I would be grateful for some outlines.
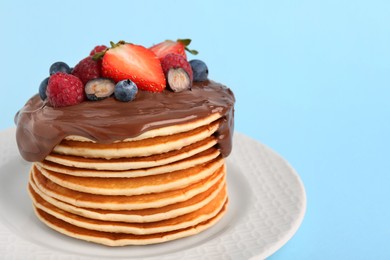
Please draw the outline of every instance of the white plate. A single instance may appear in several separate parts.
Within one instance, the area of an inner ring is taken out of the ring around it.
[[[287,162],[268,148],[243,134],[235,133],[233,151],[228,160],[227,166],[228,172],[228,187],[230,202],[228,212],[221,221],[211,228],[195,236],[155,245],[112,248],[82,241],[65,236],[50,229],[38,221],[33,212],[30,200],[27,193],[28,170],[31,164],[22,160],[18,153],[15,140],[15,129],[0,132],[0,251],[5,258],[42,259],[69,259],[124,258],[128,259],[137,258],[160,259],[249,259],[253,258],[260,259],[265,258],[273,253],[286,243],[294,234],[302,222],[306,207],[306,197],[303,185],[299,177]]]

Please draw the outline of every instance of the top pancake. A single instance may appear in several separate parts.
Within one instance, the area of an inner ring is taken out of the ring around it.
[[[132,138],[127,138],[121,141],[119,140],[116,142],[126,142],[152,138],[160,136],[166,136],[180,133],[190,131],[196,128],[207,125],[221,118],[223,116],[219,113],[213,113],[208,116],[204,118],[199,119],[190,123],[179,124],[155,129],[146,132],[136,137]],[[71,135],[64,138],[67,140],[74,141],[87,142],[91,142],[95,143],[96,142],[85,137],[75,135]]]
[[[112,159],[90,158],[52,153],[46,157],[42,164],[47,164],[44,162],[48,161],[65,166],[79,168],[74,170],[76,171],[81,168],[88,169],[115,171],[120,175],[119,171],[139,169],[143,169],[160,166],[164,166],[179,161],[183,162],[183,160],[189,158],[193,160],[195,155],[212,148],[217,142],[215,136],[210,136],[210,137],[190,145],[183,147],[182,149],[154,155],[141,157],[123,158]],[[76,172],[74,175],[78,175]]]
[[[220,153],[218,149],[212,146],[211,148],[184,159],[178,161],[157,166],[158,167],[151,167],[158,163],[163,164],[163,160],[159,161],[154,161],[149,157],[153,161],[143,161],[144,165],[144,168],[138,169],[127,169],[131,163],[119,159],[105,160],[94,159],[90,160],[85,164],[85,160],[84,158],[84,163],[80,163],[81,157],[67,156],[68,161],[64,161],[67,165],[62,165],[65,163],[61,160],[57,160],[57,163],[46,160],[42,162],[36,162],[35,164],[45,169],[64,174],[73,176],[86,177],[115,178],[130,178],[155,175],[189,168],[206,162],[218,157]],[[57,157],[50,158],[52,161],[56,161]],[[184,152],[180,155],[186,156],[188,155]],[[167,161],[174,159],[166,157]],[[75,167],[67,166],[69,165],[75,165]],[[82,168],[85,165],[88,167]],[[192,149],[190,153],[194,152]]]
[[[100,158],[107,159],[118,158],[141,157],[165,153],[171,151],[177,150],[207,138],[217,131],[220,123],[218,120],[211,123],[211,124],[199,127],[189,131],[171,135],[151,138],[128,142],[118,142],[110,144],[105,144],[86,142],[64,140],[53,149],[54,153],[77,156],[89,158]]]

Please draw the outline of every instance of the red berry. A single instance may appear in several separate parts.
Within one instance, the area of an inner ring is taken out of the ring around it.
[[[181,68],[185,70],[187,72],[189,77],[192,83],[193,77],[193,72],[191,66],[187,60],[182,56],[177,54],[167,54],[161,62],[162,67],[165,75],[168,73],[169,69],[174,68]]]
[[[154,92],[161,92],[166,86],[166,81],[161,66],[160,62],[153,52],[143,46],[120,42],[105,52],[102,62],[102,76],[113,79],[116,82],[123,80],[129,79],[135,83],[139,89]]]
[[[62,73],[61,72],[52,75],[49,80],[46,92],[49,103],[54,107],[60,107],[74,105],[78,104],[85,100],[84,86],[80,79],[70,74]]]
[[[92,51],[91,49],[90,56],[96,55],[94,54],[105,51],[107,48],[107,46],[103,45],[98,45],[97,47],[96,45]]]
[[[178,92],[191,88],[193,80],[193,74],[191,66],[188,62],[183,56],[176,54],[168,54],[162,59],[161,64],[169,86],[173,91]]]
[[[77,77],[82,81],[85,86],[89,80],[95,79],[101,77],[101,60],[95,60],[90,56],[89,56],[80,61],[74,68],[72,72],[73,75]]]
[[[184,45],[178,42],[176,42],[169,40],[165,40],[167,41],[162,42],[151,47],[150,48],[156,55],[159,59],[163,59],[167,54],[174,53],[181,55],[185,58],[186,58],[185,47]]]
[[[190,51],[189,52],[195,55],[198,53],[196,50],[192,50],[188,49],[189,44],[191,43],[191,39],[178,39],[177,41],[167,40],[151,47],[149,49],[153,51],[160,60],[161,60],[168,54],[173,53],[181,55],[186,59],[187,59],[185,50],[186,51]]]

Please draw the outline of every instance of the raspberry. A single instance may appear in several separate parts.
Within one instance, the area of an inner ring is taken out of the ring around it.
[[[95,46],[93,50],[90,52],[90,56],[92,56],[96,54],[97,53],[105,51],[107,48],[107,46],[103,45],[97,45],[99,46]]]
[[[190,79],[190,80],[192,84],[193,76],[193,72],[190,64],[189,63],[183,56],[176,54],[171,53],[171,54],[166,55],[161,62],[162,67],[165,75],[167,75],[168,71],[173,68],[175,69],[180,68],[184,69],[187,73]]]
[[[172,91],[176,92],[180,92],[186,90],[191,89],[192,84],[193,80],[193,72],[191,66],[188,62],[183,56],[178,54],[170,53],[165,56],[161,61],[162,68],[168,82],[168,85]]]
[[[54,107],[60,107],[74,105],[78,104],[85,100],[84,86],[80,79],[70,74],[63,73],[59,72],[59,73],[54,74],[50,77],[46,91],[47,97],[50,104]]]
[[[73,75],[77,77],[82,81],[85,86],[89,80],[95,79],[100,77],[101,75],[101,60],[96,61],[89,56],[80,61],[74,68],[72,72]]]

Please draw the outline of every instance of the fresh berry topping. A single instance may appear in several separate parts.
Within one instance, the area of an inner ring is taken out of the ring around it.
[[[170,69],[167,74],[167,79],[169,87],[172,91],[176,92],[180,92],[182,91],[191,89],[191,82],[189,77],[187,73],[184,69],[180,68],[176,68],[178,69]]]
[[[178,92],[182,91],[186,89],[190,89],[192,85],[193,76],[191,66],[184,57],[178,54],[171,54],[173,53],[167,55],[162,59],[161,64],[165,75],[168,81],[168,85],[174,92]]]
[[[65,73],[69,74],[71,72],[70,68],[66,63],[62,62],[56,62],[52,64],[49,70],[49,74],[52,75],[59,72]]]
[[[189,44],[191,43],[191,39],[178,39],[177,41],[167,40],[151,47],[149,49],[153,51],[160,60],[166,56],[168,54],[173,53],[181,55],[185,58],[187,58],[186,55],[185,51],[187,51],[195,55],[199,53],[195,50],[192,50],[188,49]]]
[[[110,96],[114,93],[115,86],[115,82],[113,80],[109,79],[102,78],[99,78],[88,81],[88,82],[85,86],[85,91],[87,99],[92,101],[101,100]]]
[[[132,81],[128,79],[127,80],[123,80],[118,82],[115,87],[115,91],[114,94],[116,99],[123,102],[126,102],[134,100],[135,97],[138,92],[138,88],[136,84]]]
[[[17,125],[19,120],[20,110],[18,111],[17,112],[14,117],[14,124]]]
[[[193,73],[193,80],[196,82],[206,81],[208,78],[208,68],[206,64],[203,61],[195,59],[189,62],[191,66]]]
[[[39,87],[39,94],[42,100],[45,100],[47,98],[46,91],[48,83],[50,77],[48,77],[44,79],[41,83]]]
[[[164,74],[167,74],[168,71],[173,68],[183,68],[188,74],[191,81],[192,81],[193,75],[193,73],[191,67],[189,63],[183,56],[176,54],[167,54],[161,62],[162,67]]]
[[[89,56],[80,61],[74,68],[72,72],[73,75],[77,77],[82,81],[84,85],[86,85],[88,81],[101,77],[101,62],[97,61],[96,61]]]
[[[161,66],[160,62],[152,51],[142,46],[123,42],[116,44],[112,43],[112,47],[105,52],[102,62],[102,73],[103,77],[110,78],[117,82],[122,80],[129,79],[137,85],[139,89],[154,92],[161,92],[166,86],[166,81]]]
[[[63,73],[59,72],[51,76],[49,80],[46,92],[47,97],[50,104],[54,107],[60,107],[74,105],[78,104],[85,100],[84,88],[83,84],[80,79],[70,74]]]
[[[97,45],[99,46],[95,46],[95,48],[90,52],[90,56],[93,56],[97,53],[105,51],[107,48],[107,46],[103,45]]]

